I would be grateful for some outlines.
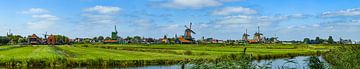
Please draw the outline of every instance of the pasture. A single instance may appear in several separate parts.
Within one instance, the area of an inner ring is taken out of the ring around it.
[[[29,67],[34,66],[64,67],[62,66],[71,67],[94,66],[116,66],[127,67],[134,66],[157,65],[163,65],[176,64],[183,61],[187,60],[212,60],[221,59],[222,56],[233,55],[238,56],[242,56],[239,54],[244,54],[244,49],[246,48],[245,54],[252,55],[253,59],[267,59],[289,57],[295,56],[310,55],[318,55],[326,52],[331,49],[335,49],[341,46],[335,45],[310,45],[304,44],[294,45],[272,44],[260,44],[238,45],[209,44],[205,45],[201,44],[154,44],[150,45],[146,44],[100,44],[96,45],[88,44],[83,44],[79,45],[58,45],[52,46],[44,45],[22,46],[14,46],[10,45],[6,46],[0,46],[0,65],[5,66],[13,66],[18,67],[25,66]]]

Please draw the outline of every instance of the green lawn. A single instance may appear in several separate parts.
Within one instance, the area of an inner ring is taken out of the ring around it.
[[[294,56],[299,55],[310,55],[319,52],[325,52],[331,49],[333,49],[339,46],[334,45],[332,46],[326,45],[291,45],[271,44],[267,44],[263,45],[261,44],[241,45],[237,46],[213,45],[207,45],[185,44],[182,45],[178,44],[163,44],[149,45],[127,44],[119,44],[115,45],[65,45],[49,46],[45,45],[31,46],[20,47],[8,46],[0,46],[0,65],[29,65],[29,62],[38,63],[37,65],[54,66],[69,65],[73,66],[88,65],[93,65],[94,63],[98,65],[107,65],[111,64],[116,65],[139,65],[162,64],[169,64],[178,62],[185,59],[197,60],[198,59],[214,59],[219,58],[222,56],[233,54],[242,54],[244,49],[247,48],[246,54],[252,54],[253,57],[264,58],[264,56],[273,58],[282,57],[287,57],[290,55]]]

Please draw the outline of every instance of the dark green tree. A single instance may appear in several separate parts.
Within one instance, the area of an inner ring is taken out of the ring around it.
[[[310,39],[308,38],[304,38],[303,43],[308,44],[310,43]]]
[[[103,36],[99,36],[98,39],[99,41],[103,41],[104,39],[104,37]]]
[[[106,37],[105,40],[111,40],[111,37]]]
[[[4,36],[0,36],[0,45],[4,45],[9,43],[10,42],[10,38]]]
[[[96,42],[98,42],[98,40],[99,42],[98,37],[93,37],[92,40]]]
[[[20,38],[18,41],[18,43],[27,43],[28,41],[28,39],[26,38]]]
[[[330,44],[334,44],[334,41],[332,37],[333,36],[329,36],[328,40],[326,41]]]
[[[17,44],[18,40],[23,37],[19,35],[9,35],[7,36],[10,40],[11,44]]]
[[[317,42],[322,43],[322,39],[321,41],[320,37],[316,37],[315,40]]]

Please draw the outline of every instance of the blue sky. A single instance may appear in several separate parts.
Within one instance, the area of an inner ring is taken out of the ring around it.
[[[113,26],[118,25],[119,36],[123,37],[136,35],[146,37],[160,38],[164,35],[173,36],[176,34],[181,35],[184,33],[184,26],[190,22],[194,23],[195,38],[199,38],[203,36],[207,38],[211,37],[219,39],[240,39],[246,28],[251,35],[256,32],[257,25],[261,27],[261,31],[265,37],[272,37],[277,36],[281,40],[301,40],[305,37],[314,38],[318,36],[325,38],[332,36],[336,39],[340,38],[360,40],[360,11],[360,0],[272,0],[66,0],[7,0],[0,2],[0,26],[0,35],[5,35],[10,28],[14,34],[26,36],[34,33],[40,35],[46,32],[50,34],[60,34],[72,37],[72,38],[79,37],[110,36],[110,32],[113,31]]]

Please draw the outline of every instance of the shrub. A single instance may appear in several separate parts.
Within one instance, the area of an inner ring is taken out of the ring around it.
[[[191,50],[187,50],[183,53],[186,55],[192,55],[192,51]]]

